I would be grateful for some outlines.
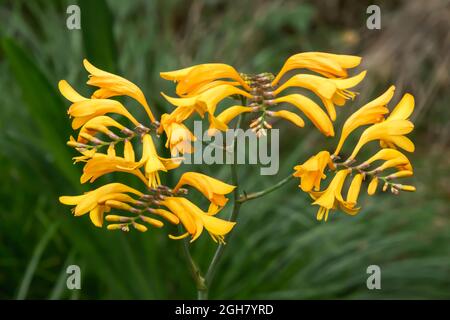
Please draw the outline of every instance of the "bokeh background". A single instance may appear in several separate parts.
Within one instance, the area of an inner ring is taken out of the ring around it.
[[[122,75],[138,84],[144,91],[158,115],[170,109],[160,96],[159,91],[173,93],[174,85],[159,78],[159,72],[206,62],[226,62],[247,73],[277,72],[288,55],[304,51],[321,51],[362,55],[362,68],[369,70],[357,99],[338,110],[338,122],[393,83],[397,86],[395,103],[403,92],[412,92],[417,100],[413,117],[416,127],[412,135],[417,151],[410,157],[415,169],[416,193],[388,194],[361,197],[362,211],[355,217],[334,213],[326,224],[315,221],[316,210],[294,182],[261,200],[245,204],[210,292],[211,298],[292,299],[381,299],[450,298],[450,180],[449,118],[450,12],[449,0],[376,1],[284,1],[280,0],[128,1],[0,1],[0,274],[0,299],[160,299],[195,298],[196,292],[181,250],[181,242],[169,240],[165,231],[120,233],[94,228],[87,217],[75,218],[57,200],[61,194],[75,194],[88,189],[78,183],[81,167],[71,164],[72,150],[64,145],[71,132],[66,113],[68,104],[57,91],[57,81],[65,78],[85,95],[93,91],[84,84],[88,77],[81,64],[86,56],[97,66]],[[272,184],[288,174],[294,165],[331,143],[308,125],[303,131],[280,121],[282,143],[280,173],[275,177],[259,177],[257,168],[239,169],[245,191],[253,191]],[[214,252],[215,244],[205,235],[191,247],[203,270]],[[77,263],[82,269],[82,289],[71,291],[66,288],[66,266]],[[382,274],[382,290],[368,290],[366,268],[373,264],[380,265]],[[69,4],[80,4],[82,30],[68,30],[66,9]],[[381,30],[368,30],[366,9],[371,3],[381,6]],[[217,167],[197,168],[230,182],[229,169]]]

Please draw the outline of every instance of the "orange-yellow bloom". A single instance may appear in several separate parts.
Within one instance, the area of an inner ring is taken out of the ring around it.
[[[305,96],[298,94],[289,95],[277,98],[273,102],[278,103],[286,102],[292,104],[305,114],[322,133],[327,136],[334,136],[334,129],[332,123],[330,119],[327,115],[314,101],[310,99]]]
[[[75,216],[80,216],[89,212],[90,218],[93,224],[98,227],[101,227],[103,222],[103,214],[110,211],[110,207],[105,203],[109,200],[117,199],[123,202],[129,202],[133,203],[135,200],[126,194],[129,193],[139,196],[143,196],[141,192],[123,184],[119,183],[111,183],[79,196],[61,196],[59,199],[61,203],[68,205],[75,205],[73,211]]]
[[[191,242],[195,241],[202,233],[203,229],[207,230],[214,241],[217,242],[224,243],[224,236],[230,232],[234,226],[235,222],[226,221],[209,215],[187,199],[179,197],[168,197],[159,203],[169,209],[171,213],[178,217],[186,230],[186,232],[180,236],[169,236],[173,239],[180,239],[191,235]]]
[[[407,120],[412,113],[414,109],[414,97],[410,94],[405,94],[400,101],[387,118],[386,121],[395,120]],[[385,148],[387,147],[391,148],[395,148],[396,145],[410,152],[414,151],[415,147],[412,141],[408,138],[404,136],[394,137],[392,142],[383,140],[380,140],[380,145]]]
[[[172,157],[180,154],[191,153],[195,150],[192,146],[192,142],[196,141],[196,137],[192,133],[183,123],[177,122],[175,118],[171,115],[167,114],[163,114],[161,118],[160,126],[159,131],[164,131],[167,137],[167,141],[165,147],[170,148]]]
[[[299,74],[292,77],[274,91],[274,94],[277,95],[289,87],[299,87],[308,89],[314,92],[322,101],[331,119],[334,121],[336,118],[335,104],[340,106],[344,105],[346,99],[353,99],[356,94],[347,89],[354,87],[364,79],[366,72],[365,70],[356,76],[345,79],[330,79],[314,75],[306,74]]]
[[[83,63],[86,69],[90,74],[87,84],[99,87],[99,89],[95,91],[92,97],[96,99],[106,99],[115,96],[119,96],[126,95],[138,101],[143,106],[151,121],[154,122],[155,120],[147,101],[143,93],[137,85],[126,79],[117,75],[107,72],[95,67],[87,59],[83,59]]]
[[[347,77],[347,69],[354,68],[360,64],[361,58],[357,56],[332,54],[320,52],[306,52],[302,53],[296,54],[288,58],[282,68],[272,82],[272,85],[277,84],[286,72],[296,69],[308,69],[331,78],[340,77]]]
[[[320,190],[320,184],[322,179],[326,178],[326,175],[323,173],[327,165],[331,165],[332,163],[329,151],[322,151],[315,155],[311,157],[301,165],[298,165],[294,167],[295,172],[292,176],[301,178],[301,182],[299,186],[303,191],[308,192],[314,189],[316,191]]]
[[[320,207],[317,213],[317,220],[322,220],[327,221],[329,212],[332,209],[337,209],[338,207],[345,212],[351,215],[355,215],[359,210],[359,208],[355,209],[352,204],[347,203],[342,197],[341,193],[343,185],[347,176],[351,172],[348,168],[337,172],[330,184],[326,190],[321,192],[310,192],[311,195],[315,200],[312,205],[319,205]]]
[[[214,204],[221,207],[225,205],[228,200],[224,195],[231,193],[235,188],[235,186],[230,185],[216,179],[200,173],[194,172],[185,172],[180,178],[178,183],[174,189],[175,193],[178,189],[185,185],[190,185],[198,190],[208,199]]]
[[[180,96],[186,96],[190,94],[194,91],[200,93],[206,90],[225,83],[228,84],[236,85],[236,82],[220,81],[215,81],[219,79],[231,79],[235,81],[245,89],[250,91],[250,88],[245,81],[234,68],[226,64],[214,63],[210,63],[208,64],[202,64],[179,70],[168,72],[161,72],[160,76],[167,80],[172,80],[179,83],[176,88],[176,93]],[[210,84],[214,83],[214,85]]]
[[[394,93],[395,87],[391,86],[388,90],[378,97],[365,105],[352,114],[345,122],[343,126],[340,139],[333,155],[338,155],[344,143],[347,138],[353,131],[362,126],[377,123],[383,120],[383,116],[389,112],[386,106],[392,98]]]
[[[77,129],[93,118],[104,115],[108,113],[114,113],[122,115],[126,117],[135,125],[139,125],[139,123],[127,110],[120,102],[108,99],[87,99],[76,92],[65,80],[61,80],[58,85],[61,94],[73,103],[68,110],[68,114],[73,117],[72,128]]]

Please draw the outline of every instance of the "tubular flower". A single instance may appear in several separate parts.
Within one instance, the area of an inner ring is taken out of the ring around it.
[[[61,93],[67,99],[73,103],[68,110],[69,115],[75,119],[72,122],[72,128],[77,129],[84,125],[85,123],[94,118],[109,113],[115,113],[127,117],[135,126],[139,125],[139,123],[127,110],[120,102],[108,99],[90,99],[83,97],[76,92],[65,80],[61,80],[58,85]]]
[[[181,187],[185,185],[189,185],[195,188],[199,191],[212,203],[220,207],[225,206],[228,200],[225,196],[234,190],[236,187],[225,183],[221,181],[203,174],[195,172],[187,172],[182,175],[177,185],[175,186],[174,191],[178,191]]]
[[[177,82],[176,93],[182,98],[174,98],[163,95],[170,103],[185,111],[178,113],[186,115],[181,121],[185,120],[196,111],[201,117],[207,112],[210,125],[209,135],[218,130],[224,131],[228,129],[228,123],[242,113],[260,113],[251,123],[251,128],[259,136],[264,135],[267,129],[273,128],[267,119],[274,117],[285,119],[300,127],[304,127],[304,121],[299,115],[287,110],[273,110],[278,104],[289,103],[305,114],[321,132],[327,136],[334,136],[334,131],[332,122],[336,117],[335,105],[342,106],[347,99],[353,99],[356,94],[349,89],[361,82],[365,75],[365,71],[353,77],[347,79],[347,69],[355,67],[360,63],[360,58],[355,56],[337,55],[318,52],[309,52],[295,55],[289,58],[280,72],[276,77],[270,73],[262,73],[254,75],[239,73],[233,67],[223,64],[204,64],[169,72],[162,72],[160,77]],[[290,94],[282,96],[284,90],[291,87],[309,89],[321,99],[329,115],[318,105],[312,100],[301,94]],[[283,84],[278,85],[279,81],[284,74],[292,69],[308,69],[319,73],[325,76],[302,74],[295,75]],[[215,113],[220,102],[225,98],[240,96],[241,104],[232,106],[222,110],[217,117]],[[247,99],[247,106],[241,103]]]
[[[211,63],[207,64],[202,64],[179,70],[168,72],[161,72],[160,75],[163,79],[170,80],[177,82],[176,93],[180,96],[188,96],[193,93],[200,93],[205,90],[205,86],[208,89],[213,88],[218,85],[231,83],[234,85],[240,85],[246,90],[250,90],[249,86],[237,71],[229,65],[217,63]],[[219,79],[229,79],[234,80],[234,82],[220,81],[216,81]]]
[[[404,144],[402,139],[404,135],[409,133],[413,130],[414,126],[411,121],[405,120],[387,120],[380,123],[375,124],[366,129],[361,136],[358,142],[349,158],[350,159],[354,159],[357,154],[364,145],[369,142],[375,140],[383,140],[396,145],[406,150],[407,151],[411,151],[408,144]]]
[[[112,183],[103,186],[97,189],[78,196],[61,196],[59,199],[61,203],[68,205],[75,205],[75,208],[72,210],[75,216],[80,216],[89,212],[90,218],[93,224],[98,227],[101,227],[103,223],[103,216],[104,212],[109,212],[111,208],[110,204],[115,204],[107,201],[116,201],[118,200],[122,202],[135,203],[135,200],[126,194],[129,193],[139,196],[143,196],[141,192],[137,190],[120,183]]]
[[[165,147],[170,149],[172,156],[176,156],[180,154],[193,153],[194,149],[191,143],[196,141],[196,137],[192,133],[182,122],[178,122],[171,115],[167,114],[163,114],[161,117],[160,127],[157,132],[165,131],[167,137],[167,141]]]
[[[295,173],[292,175],[301,179],[301,182],[299,186],[304,192],[310,192],[314,187],[315,192],[320,190],[320,184],[322,179],[326,178],[326,175],[323,173],[327,165],[332,165],[330,154],[328,151],[322,151],[310,158],[301,165],[294,166]]]
[[[414,109],[414,97],[410,94],[406,93],[403,97],[387,118],[386,121],[397,120],[408,120]],[[412,141],[408,138],[404,136],[396,137],[395,136],[394,141],[380,140],[380,145],[385,148],[387,147],[394,148],[397,144],[401,148],[407,151],[412,152],[414,151],[415,147]]]
[[[202,233],[203,229],[207,230],[211,237],[215,242],[224,243],[224,236],[230,232],[236,223],[214,217],[203,211],[194,204],[185,198],[175,197],[168,197],[159,203],[169,209],[171,213],[178,217],[181,223],[187,231],[179,236],[169,236],[173,239],[181,239],[191,235],[191,242],[195,241]]]
[[[113,139],[118,139],[117,135],[108,128],[110,127],[114,127],[122,131],[126,128],[111,117],[105,116],[97,116],[87,121],[80,129],[77,141],[81,143],[85,143],[89,140],[83,138],[83,135],[88,135],[92,136],[96,133],[102,133],[108,136]]]
[[[158,171],[162,171],[167,172],[167,171],[178,167],[181,163],[182,158],[163,158],[158,155],[152,139],[149,134],[145,134],[142,139],[143,147],[143,153],[141,158],[137,165],[132,168],[135,169],[143,166],[144,168],[145,176],[148,180],[148,186],[155,189],[161,183]]]
[[[355,94],[347,89],[354,87],[364,79],[366,72],[365,70],[356,76],[346,79],[330,79],[314,75],[306,74],[299,74],[292,77],[274,91],[274,94],[277,95],[284,90],[290,87],[297,87],[309,89],[319,96],[323,103],[331,119],[333,122],[336,118],[335,104],[342,107],[345,103],[345,100],[350,99],[354,99]]]
[[[347,77],[347,69],[354,68],[360,64],[361,58],[357,56],[332,54],[320,52],[307,52],[296,54],[288,58],[282,68],[272,82],[272,85],[276,85],[287,72],[296,69],[308,69],[331,78],[338,77]]]
[[[114,145],[110,145],[107,154],[97,153],[92,156],[86,163],[83,169],[83,173],[80,179],[80,183],[93,182],[100,177],[106,174],[114,172],[125,172],[133,174],[143,181],[147,180],[140,170],[136,168],[135,157],[134,151],[130,141],[126,140],[124,147],[124,157],[116,156]]]
[[[59,82],[60,91],[72,104],[69,108],[69,115],[74,117],[73,128],[79,130],[77,139],[70,137],[67,145],[76,149],[81,155],[74,157],[74,162],[85,162],[80,179],[81,183],[93,182],[105,175],[115,172],[121,172],[134,175],[145,184],[145,191],[140,191],[120,183],[110,183],[78,196],[60,196],[60,203],[76,206],[73,211],[76,216],[84,215],[89,212],[93,224],[98,227],[102,227],[104,219],[109,223],[106,229],[128,231],[132,228],[145,233],[149,226],[160,228],[165,226],[161,219],[177,225],[181,223],[194,240],[198,238],[204,228],[210,233],[214,241],[223,243],[225,235],[231,231],[235,223],[214,217],[227,203],[226,195],[233,191],[235,187],[203,174],[191,172],[184,172],[174,190],[161,183],[160,172],[175,169],[181,164],[182,158],[162,158],[158,154],[151,134],[165,132],[168,137],[166,147],[170,148],[172,154],[192,152],[191,144],[196,138],[182,122],[196,112],[202,116],[206,113],[213,114],[217,103],[223,98],[229,95],[242,93],[250,97],[247,92],[235,87],[236,81],[227,83],[219,80],[213,85],[196,84],[188,79],[181,85],[198,93],[201,97],[176,99],[180,104],[172,113],[162,115],[160,123],[155,121],[143,93],[137,86],[123,78],[96,68],[85,60],[85,67],[91,74],[88,84],[99,87],[90,100],[82,96],[63,80]],[[143,105],[153,123],[148,128],[137,121],[120,102],[108,98],[125,94],[135,99]],[[185,197],[189,191],[182,186],[191,186],[201,192],[209,201],[208,211],[204,211]],[[218,121],[226,124],[235,113],[251,111],[250,107],[238,106],[218,115]],[[127,117],[135,127],[129,128],[107,114],[114,113]],[[133,145],[133,141],[143,147],[138,160]],[[118,156],[116,149],[119,144],[123,144],[123,154]],[[113,210],[119,213],[105,215]],[[232,79],[237,75],[230,73]],[[225,74],[218,72],[219,77]]]
[[[313,205],[320,205],[317,216],[318,220],[327,220],[329,210],[338,208],[350,215],[356,215],[360,209],[357,205],[358,197],[364,180],[370,180],[367,187],[368,195],[374,195],[381,184],[383,192],[389,190],[396,195],[401,191],[416,191],[414,186],[396,183],[392,180],[413,176],[413,168],[407,156],[395,148],[387,147],[392,144],[408,151],[414,151],[413,142],[408,143],[401,139],[413,130],[413,124],[408,119],[414,109],[414,98],[406,93],[401,100],[385,120],[384,116],[390,112],[386,107],[393,95],[395,87],[391,86],[385,93],[362,107],[350,116],[344,124],[341,133],[335,152],[331,155],[325,150],[310,158],[303,164],[295,167],[293,176],[301,178],[301,189],[309,193],[314,200]],[[363,132],[351,155],[344,162],[338,162],[343,144],[347,137],[358,128],[365,125],[370,125]],[[381,149],[364,161],[358,163],[356,157],[362,147],[367,143],[374,140],[380,140]],[[322,173],[327,165],[331,171],[337,172],[326,190],[320,192],[320,182],[327,177]],[[345,182],[350,174],[355,174],[348,189],[345,202],[341,194]]]
[[[383,120],[383,116],[389,112],[386,106],[392,98],[394,93],[395,87],[391,86],[387,91],[377,98],[373,100],[359,109],[350,116],[345,122],[343,126],[340,139],[334,153],[335,156],[339,154],[344,143],[347,138],[353,131],[362,126],[377,123]]]
[[[317,215],[317,220],[322,220],[327,221],[329,212],[330,210],[340,208],[347,213],[351,214],[355,214],[357,212],[356,209],[352,209],[350,205],[342,198],[341,191],[347,175],[352,171],[348,169],[344,169],[337,172],[330,184],[326,190],[321,192],[312,192],[311,196],[316,200],[311,204],[320,206]]]
[[[85,58],[83,62],[85,68],[90,74],[87,84],[98,87],[100,88],[94,92],[92,98],[99,99],[104,99],[116,96],[121,96],[126,95],[138,101],[143,106],[152,123],[156,121],[151,111],[147,101],[143,93],[139,88],[139,87],[130,81],[117,75],[104,71],[94,66]]]

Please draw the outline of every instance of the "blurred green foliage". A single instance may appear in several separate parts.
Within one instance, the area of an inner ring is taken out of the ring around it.
[[[57,92],[57,80],[66,79],[84,94],[89,94],[81,61],[86,57],[107,70],[117,72],[141,86],[157,115],[171,109],[159,96],[160,91],[173,93],[173,84],[159,78],[159,72],[205,62],[226,62],[245,72],[276,71],[290,54],[309,50],[359,54],[364,57],[364,67],[369,69],[368,79],[361,87],[361,96],[338,113],[338,123],[369,98],[378,94],[394,82],[399,91],[410,91],[416,96],[415,131],[416,153],[410,157],[416,169],[414,181],[418,191],[414,194],[361,196],[362,212],[354,218],[336,212],[326,224],[315,221],[316,209],[294,183],[260,201],[245,203],[210,293],[211,298],[285,298],[289,299],[332,298],[450,298],[449,156],[448,95],[449,38],[445,7],[449,1],[428,1],[420,7],[417,1],[379,1],[383,15],[382,30],[365,30],[366,8],[372,1],[229,1],[221,0],[187,1],[79,1],[82,17],[82,30],[67,30],[65,22],[70,1],[0,1],[1,38],[0,61],[0,179],[0,298],[99,299],[156,299],[195,298],[195,289],[178,242],[167,239],[167,232],[151,231],[144,234],[111,232],[96,228],[85,218],[75,218],[57,200],[59,195],[79,193],[87,188],[78,183],[80,167],[71,165],[72,151],[64,145],[71,131],[65,111],[68,105]],[[318,146],[331,144],[309,127],[301,130],[279,123],[283,140],[281,148],[281,169],[278,177],[259,177],[257,168],[239,169],[244,190],[253,191],[270,185],[288,174],[293,166],[318,151]],[[204,270],[215,248],[214,243],[204,236],[191,247],[196,259]],[[72,263],[82,267],[82,291],[68,291],[65,285],[66,267]],[[382,290],[368,290],[366,268],[372,264],[380,265],[382,272]],[[230,182],[229,168],[196,168]],[[416,29],[398,27],[412,22]],[[133,112],[145,115],[136,107]]]

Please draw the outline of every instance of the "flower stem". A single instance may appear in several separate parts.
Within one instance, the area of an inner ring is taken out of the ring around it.
[[[208,289],[205,283],[205,280],[201,273],[200,269],[197,265],[193,259],[189,249],[189,242],[187,238],[183,239],[183,251],[188,262],[191,273],[196,285],[199,300],[203,300],[207,299],[208,291]]]
[[[293,179],[295,177],[291,174],[289,174],[289,175],[274,185],[266,189],[256,192],[248,194],[244,194],[239,197],[237,201],[239,203],[243,203],[247,201],[255,199],[261,197],[278,189]]]
[[[235,143],[236,137],[234,135],[233,146],[233,154],[234,160],[231,166],[231,176],[232,184],[236,187],[233,191],[233,207],[232,212],[230,216],[229,221],[234,222],[237,220],[240,210],[241,203],[239,201],[239,183],[237,171],[236,156],[237,148],[237,144]],[[225,245],[221,243],[218,246],[211,261],[206,273],[205,278],[205,282],[208,287],[211,285],[216,270],[220,260],[224,253]],[[242,118],[242,114],[238,118],[235,128],[241,128]],[[231,239],[230,238],[232,231],[228,235],[227,239]],[[243,105],[245,105],[245,101],[242,101]]]

